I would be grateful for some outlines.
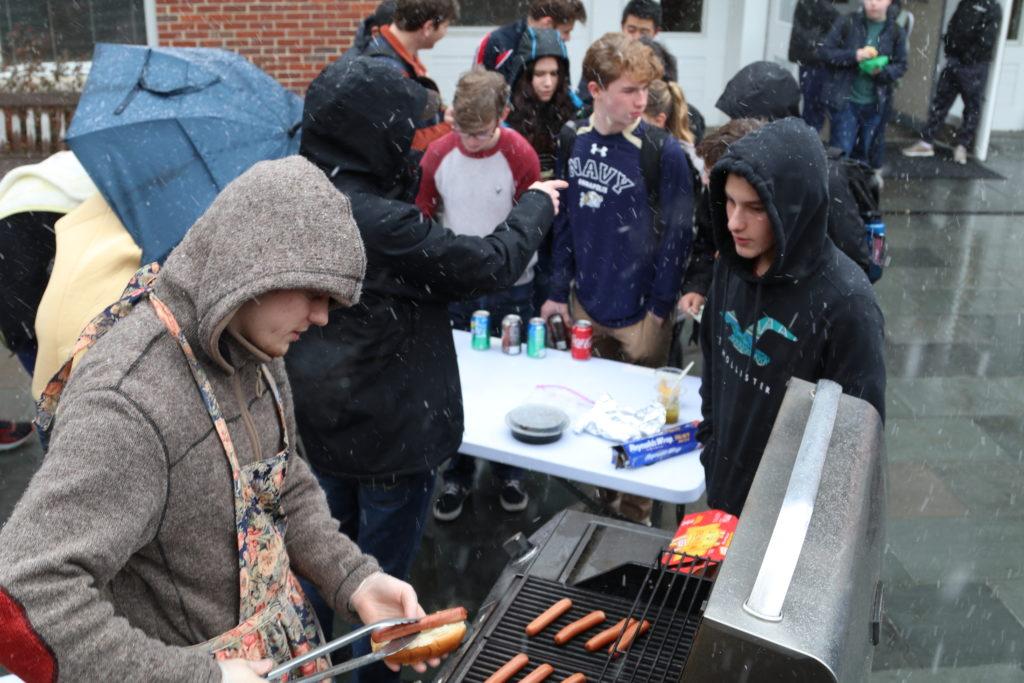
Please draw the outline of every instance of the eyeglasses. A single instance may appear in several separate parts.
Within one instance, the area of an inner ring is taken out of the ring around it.
[[[463,130],[456,124],[452,126],[456,132],[462,137],[473,140],[483,142],[488,140],[494,134],[497,129],[497,124],[496,124],[486,131],[476,132],[468,132]]]

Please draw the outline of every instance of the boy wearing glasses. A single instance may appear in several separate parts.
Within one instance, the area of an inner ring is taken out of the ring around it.
[[[515,131],[502,125],[509,112],[510,89],[501,74],[478,67],[460,77],[453,100],[454,131],[430,144],[421,162],[422,175],[416,204],[427,217],[438,218],[443,211],[443,224],[458,235],[485,236],[503,221],[519,198],[540,176],[540,163],[536,153],[526,139]],[[533,315],[532,306],[535,255],[514,286],[504,291],[449,305],[453,328],[468,330],[473,311],[484,308],[490,312],[491,336],[499,336],[502,319],[509,314],[518,314],[525,324]],[[475,460],[456,454],[443,474],[444,487],[434,506],[434,517],[441,521],[452,521],[460,515],[474,475]],[[522,470],[496,463],[493,470],[502,483],[500,502],[505,511],[516,512],[525,509],[529,499],[521,483]]]

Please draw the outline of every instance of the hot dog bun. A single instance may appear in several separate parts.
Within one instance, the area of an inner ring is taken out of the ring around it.
[[[394,664],[404,665],[417,663],[435,657],[439,657],[456,649],[461,643],[467,631],[467,625],[465,621],[460,621],[425,630],[418,633],[412,643],[404,649],[394,655],[387,657],[385,661]],[[374,652],[382,647],[387,643],[371,642],[371,646]]]

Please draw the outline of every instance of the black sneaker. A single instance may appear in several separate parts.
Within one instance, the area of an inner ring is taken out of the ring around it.
[[[529,496],[524,489],[522,482],[517,479],[511,479],[504,482],[503,486],[500,493],[500,503],[503,509],[508,512],[519,512],[523,510],[527,507],[529,500]]]
[[[16,449],[27,442],[32,436],[35,431],[31,422],[0,421],[0,452]]]
[[[452,521],[458,518],[462,512],[464,500],[469,495],[469,490],[458,483],[452,482],[445,482],[441,493],[434,502],[433,507],[433,517],[439,521]]]

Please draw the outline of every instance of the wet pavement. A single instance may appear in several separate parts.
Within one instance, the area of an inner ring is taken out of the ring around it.
[[[1024,681],[1024,261],[1024,138],[999,139],[987,165],[1007,180],[887,181],[883,198],[892,263],[876,288],[887,323],[889,501],[888,540],[884,566],[886,620],[881,644],[876,651],[871,681]],[[487,466],[478,467],[477,485],[458,521],[442,524],[430,521],[412,579],[428,610],[461,603],[474,611],[506,563],[502,542],[517,531],[529,534],[558,511],[579,501],[556,480],[538,474],[527,477],[532,502],[523,514],[504,513],[498,503],[498,489]],[[0,521],[6,518],[41,458],[37,444],[0,456]],[[31,416],[27,378],[12,357],[0,359],[0,416]],[[666,528],[675,527],[675,510],[665,508],[657,522]]]

